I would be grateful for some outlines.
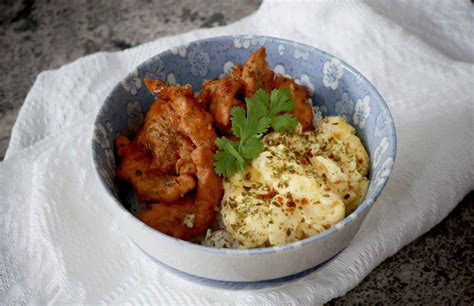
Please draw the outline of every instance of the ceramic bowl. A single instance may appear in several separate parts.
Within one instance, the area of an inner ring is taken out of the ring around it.
[[[230,282],[249,282],[273,280],[297,274],[322,265],[343,250],[351,241],[357,232],[361,223],[380,194],[390,175],[396,155],[396,132],[389,109],[381,96],[370,82],[356,70],[336,57],[312,47],[282,39],[259,36],[224,36],[197,41],[168,50],[151,58],[136,68],[117,85],[103,103],[95,122],[92,144],[92,153],[99,182],[110,197],[109,206],[116,216],[122,227],[138,247],[160,262],[179,271],[205,279]],[[140,208],[133,195],[116,181],[114,171],[116,164],[113,151],[113,141],[119,132],[131,137],[143,121],[146,112],[154,99],[144,85],[144,78],[155,78],[178,84],[191,83],[195,91],[200,90],[203,80],[218,78],[229,71],[234,63],[244,63],[250,54],[262,46],[266,47],[268,63],[275,72],[289,76],[309,89],[314,105],[318,106],[324,115],[342,115],[355,127],[371,158],[370,186],[366,197],[354,212],[330,229],[304,240],[282,246],[246,250],[211,248],[176,239],[150,228],[134,216],[135,210]]]

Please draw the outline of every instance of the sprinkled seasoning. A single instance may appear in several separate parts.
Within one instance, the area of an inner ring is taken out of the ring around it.
[[[194,224],[194,220],[195,216],[194,214],[188,214],[184,216],[183,224],[185,225],[189,228],[193,228]]]
[[[354,130],[340,117],[330,118],[322,122],[317,130],[294,133],[269,133],[263,137],[264,152],[248,166],[242,175],[225,180],[225,194],[221,206],[221,214],[227,230],[239,241],[240,247],[247,248],[270,246],[274,243],[281,244],[300,240],[329,228],[344,218],[345,214],[354,210],[365,195],[368,181],[366,177],[368,171],[362,168],[370,164],[368,160],[363,158],[365,152],[358,139],[354,136]],[[358,162],[362,159],[363,163]]]

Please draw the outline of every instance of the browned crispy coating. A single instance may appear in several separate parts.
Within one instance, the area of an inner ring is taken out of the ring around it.
[[[160,80],[157,80],[145,79],[144,82],[146,86],[150,93],[157,95],[160,91],[168,86],[166,83]]]
[[[231,78],[235,80],[240,80],[242,75],[243,67],[243,65],[241,64],[236,64],[232,67],[231,72]]]
[[[117,152],[121,160],[120,166],[116,170],[116,176],[131,183],[137,195],[138,202],[174,201],[178,199],[195,187],[195,182],[193,178],[187,174],[175,175],[163,175],[158,171],[151,168],[152,160],[152,155],[142,144],[138,142],[144,131],[140,130],[136,139],[131,142],[124,136],[120,135],[115,139],[115,145],[118,149]]]
[[[178,118],[177,123],[177,130],[188,137],[196,147],[205,146],[214,149],[217,136],[213,127],[213,117],[204,109],[203,105],[199,104],[194,97],[191,85],[186,85],[182,86],[169,86],[160,91],[159,95],[161,99],[169,100],[171,106]]]
[[[274,78],[274,74],[272,70],[270,70],[268,64],[266,60],[266,50],[262,47],[252,54],[247,61],[243,66],[236,65],[233,69],[232,73],[232,77],[241,81],[244,87],[245,98],[251,97],[255,94],[256,90],[260,88],[264,89],[268,94],[272,89],[272,82]]]
[[[185,240],[190,240],[195,236],[189,233],[192,231],[196,231],[197,227],[186,230],[187,227],[184,223],[187,214],[190,219],[195,207],[195,201],[193,195],[188,194],[183,198],[176,201],[165,203],[158,203],[149,205],[147,209],[139,212],[137,216],[140,220],[149,226],[163,233],[173,237]]]
[[[201,204],[200,212],[201,216],[206,211],[215,211],[214,209],[221,199],[223,191],[222,178],[215,173],[214,168],[214,153],[210,148],[203,146],[193,151],[192,155],[192,159],[197,169],[197,177],[198,183],[197,190],[196,203]],[[203,215],[199,218],[206,218]]]
[[[138,140],[143,137],[143,129],[140,129],[137,133],[136,139],[130,142],[128,138],[122,135],[117,136],[114,142],[115,146],[117,149],[117,154],[120,159],[120,164],[116,171],[116,175],[120,178],[127,181],[132,181],[136,176],[141,174],[148,170],[152,161],[152,156]]]
[[[145,172],[143,178],[133,180],[133,186],[137,194],[137,198],[140,202],[149,203],[160,202],[158,201],[167,202],[176,201],[195,188],[195,181],[190,175],[182,174],[178,176],[174,175],[165,175],[151,171],[149,172]]]
[[[151,205],[148,209],[139,213],[138,218],[148,225],[164,233],[177,238],[185,240],[189,240],[205,233],[206,231],[214,221],[216,216],[216,208],[219,204],[223,192],[222,179],[214,172],[213,165],[213,153],[208,147],[202,146],[196,149],[192,154],[192,159],[196,166],[197,170],[197,189],[195,197],[188,195],[178,201]]]
[[[308,130],[313,129],[313,116],[312,107],[309,101],[309,92],[302,86],[297,84],[294,80],[287,78],[283,76],[277,76],[273,82],[273,88],[286,88],[290,90],[292,97],[295,102],[295,109],[291,112],[295,118],[300,122],[304,130]]]
[[[167,234],[183,239],[190,239],[203,233],[213,223],[216,216],[215,208],[222,196],[222,180],[214,171],[213,151],[215,147],[216,134],[212,125],[213,117],[195,99],[190,85],[180,86],[169,86],[158,80],[145,80],[146,87],[158,97],[147,112],[144,125],[132,141],[121,135],[116,138],[115,145],[121,163],[116,171],[118,177],[131,183],[136,193],[139,202],[153,203],[147,211],[140,213],[139,218],[151,226]],[[193,216],[193,226],[183,224],[184,219]]]
[[[216,129],[227,135],[231,135],[231,111],[234,106],[244,107],[244,103],[238,98],[238,96],[242,88],[242,84],[240,81],[229,78],[223,78],[225,79],[206,81],[204,83],[202,89],[198,97],[199,100],[209,107],[209,111],[214,117]]]
[[[160,96],[152,105],[146,115],[144,126],[144,131],[146,142],[145,144],[153,156],[151,167],[162,173],[174,173],[172,172],[192,174],[196,172],[193,168],[190,155],[195,148],[194,144],[185,136],[180,133],[177,128],[180,119],[172,108],[171,101],[164,99]],[[177,164],[179,160],[180,169],[177,169]],[[183,171],[185,165],[187,171]]]

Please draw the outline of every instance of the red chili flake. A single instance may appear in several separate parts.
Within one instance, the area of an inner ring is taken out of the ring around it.
[[[273,198],[277,193],[273,191],[271,192],[270,192],[266,194],[258,195],[258,198],[262,200],[268,200]]]

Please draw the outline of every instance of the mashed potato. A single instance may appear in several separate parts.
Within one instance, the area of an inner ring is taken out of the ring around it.
[[[241,248],[250,248],[275,245],[281,245],[300,240],[325,230],[338,222],[355,209],[364,197],[368,186],[369,157],[359,138],[355,134],[355,130],[341,117],[325,117],[315,131],[291,133],[269,133],[263,139],[265,151],[248,166],[243,173],[238,173],[224,182],[224,194],[220,211],[226,231],[236,240]]]

